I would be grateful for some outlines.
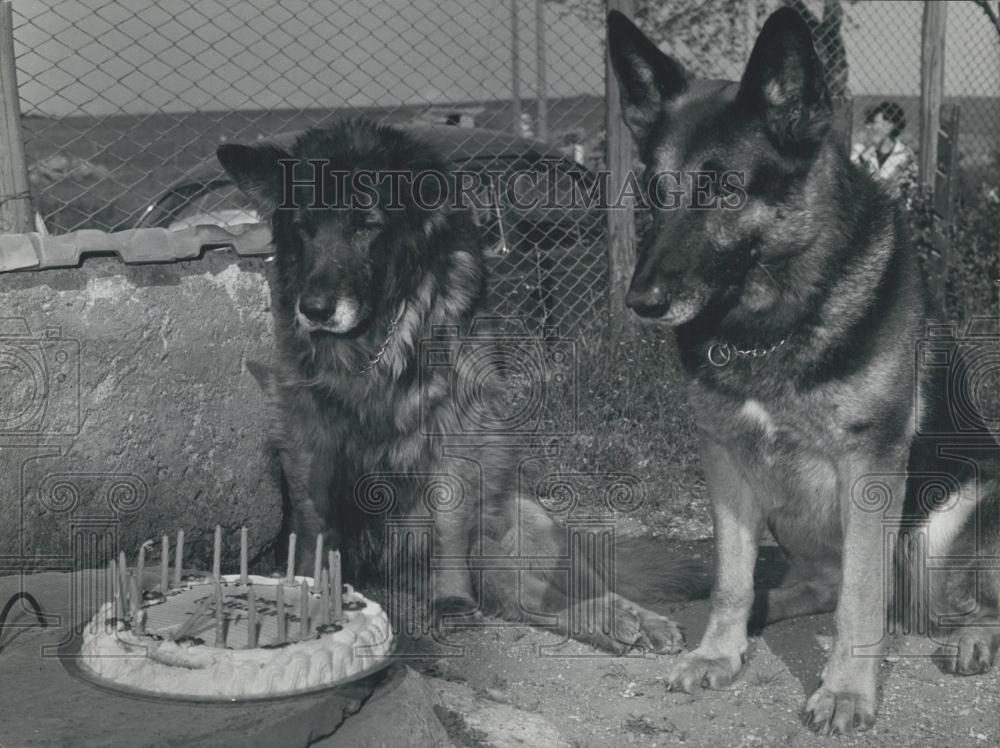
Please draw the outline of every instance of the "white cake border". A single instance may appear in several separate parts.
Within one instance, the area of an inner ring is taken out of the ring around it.
[[[143,689],[103,676],[88,665],[83,651],[85,630],[93,624],[94,620],[109,603],[105,603],[86,621],[79,626],[72,641],[60,650],[60,658],[71,675],[104,689],[144,699],[200,703],[217,703],[222,704],[277,701],[306,696],[344,687],[375,676],[392,664],[400,649],[400,640],[391,629],[391,624],[386,621],[390,639],[387,650],[370,666],[341,679],[297,689],[280,691],[276,693],[235,695],[227,694],[195,694]],[[254,584],[275,586],[279,583],[292,584],[287,577],[248,575],[244,582],[239,574],[222,574],[222,580],[229,584]],[[287,653],[298,645],[310,645],[315,639],[302,640],[274,650]],[[312,586],[312,576],[294,576],[295,584],[300,584],[304,581]],[[213,581],[211,574],[197,574],[204,577],[204,581],[198,580],[197,585],[211,585]],[[344,583],[349,591],[361,597],[369,604],[378,604],[355,591],[352,585]],[[259,652],[259,648],[255,650],[227,649],[232,654],[244,653],[248,655]],[[124,645],[142,647],[147,645],[121,641]],[[129,655],[122,654],[121,659],[130,659]],[[193,584],[182,584],[187,588]]]

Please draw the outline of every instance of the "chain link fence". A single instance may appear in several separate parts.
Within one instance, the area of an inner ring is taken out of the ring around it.
[[[234,206],[235,190],[199,192],[197,186],[216,174],[214,151],[221,141],[246,142],[362,114],[389,123],[442,125],[436,137],[458,167],[482,170],[543,169],[541,162],[562,159],[559,170],[581,174],[604,125],[602,31],[532,0],[422,2],[301,0],[278,3],[267,0],[114,0],[70,1],[15,5],[15,43],[25,138],[34,205],[54,233],[90,228],[111,230],[150,225],[184,225]],[[484,238],[493,267],[493,310],[522,318],[536,332],[552,326],[565,333],[600,317],[606,280],[602,218],[568,211],[528,222],[500,196],[500,205],[483,213]]]
[[[845,4],[843,33],[847,56],[850,61],[849,89],[854,101],[855,129],[862,124],[865,113],[883,100],[895,101],[903,108],[908,124],[901,138],[916,151],[920,147],[920,87],[923,2],[870,1]],[[996,4],[948,0],[946,17],[944,103],[957,106],[960,111],[960,169],[977,171],[996,159],[1000,145],[1000,32],[986,11],[997,8]]]
[[[568,171],[600,168],[603,164],[604,98],[603,0],[487,0],[463,1],[261,0],[25,0],[15,5],[15,46],[33,204],[53,233],[89,228],[109,230],[190,220],[168,201],[180,201],[202,217],[238,198],[201,192],[194,187],[216,171],[214,149],[224,140],[246,142],[360,113],[390,123],[451,124],[454,157],[475,169],[532,167],[539,157],[559,157]],[[637,22],[699,76],[737,78],[764,19],[780,4],[796,7],[813,29],[835,99],[852,101],[855,134],[872,106],[885,99],[900,103],[909,122],[902,139],[914,149],[919,143],[920,38],[923,3],[915,0],[639,0],[634,11]],[[603,216],[570,211],[540,222],[512,212],[499,195],[500,206],[484,218],[493,271],[493,309],[525,319],[535,331],[551,325],[566,333],[602,319],[607,278]],[[991,190],[987,170],[996,171],[1000,115],[1000,34],[988,15],[989,3],[950,0],[946,44],[946,101],[961,107],[961,167]],[[468,126],[503,133],[481,139]]]
[[[825,66],[828,84],[835,101],[851,101],[854,133],[860,132],[867,111],[885,99],[901,105],[909,124],[901,139],[915,150],[920,145],[919,110],[923,0],[673,0],[669,2],[638,1],[635,14],[640,27],[683,62],[688,69],[704,77],[738,79],[760,28],[770,13],[782,5],[797,9],[812,30],[816,46]],[[1000,140],[1000,8],[994,0],[931,0],[947,4],[947,15],[944,102],[961,108],[960,152],[965,169],[975,169],[996,159]],[[596,21],[600,3],[588,4]]]

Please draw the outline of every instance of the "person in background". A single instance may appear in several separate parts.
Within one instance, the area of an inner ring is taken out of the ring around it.
[[[889,101],[883,101],[866,113],[863,139],[852,147],[851,161],[867,166],[872,174],[890,186],[894,194],[900,194],[902,186],[916,183],[916,160],[914,152],[898,138],[906,126],[906,119],[902,108],[899,104]]]
[[[569,131],[563,134],[562,143],[559,147],[559,151],[578,164],[583,164],[585,159],[585,148],[580,133],[576,131]]]

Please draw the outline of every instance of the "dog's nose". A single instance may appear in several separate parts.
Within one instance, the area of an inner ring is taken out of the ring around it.
[[[643,290],[630,289],[626,297],[626,305],[641,317],[654,318],[662,317],[668,311],[669,303],[665,289],[657,284]]]
[[[336,299],[328,295],[316,294],[310,294],[301,296],[299,303],[299,311],[312,322],[321,323],[326,321],[334,314],[336,307]]]

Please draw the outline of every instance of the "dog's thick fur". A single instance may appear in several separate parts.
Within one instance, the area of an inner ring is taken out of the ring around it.
[[[674,327],[700,437],[712,501],[717,549],[717,572],[708,627],[699,647],[673,663],[667,679],[674,688],[725,687],[737,674],[747,651],[747,626],[833,609],[837,633],[819,688],[808,700],[803,717],[817,730],[841,733],[872,725],[876,706],[876,677],[890,602],[908,612],[913,632],[925,624],[945,646],[939,653],[944,670],[976,673],[991,667],[1000,641],[998,615],[1000,536],[997,446],[979,418],[973,417],[958,431],[944,378],[928,375],[935,368],[916,365],[926,324],[924,291],[915,254],[904,240],[899,210],[881,186],[849,160],[831,133],[831,102],[808,29],[794,10],[781,9],[767,19],[739,84],[695,82],[621,14],[609,15],[609,46],[627,120],[647,170],[734,172],[743,175],[744,197],[717,210],[655,210],[653,227],[640,249],[626,302],[640,315]],[[781,587],[755,594],[753,576],[759,535],[767,526],[788,557],[790,572]],[[951,563],[951,570],[930,570],[927,558]],[[969,568],[993,558],[992,572]],[[894,557],[905,574],[894,573]]]
[[[310,189],[297,187],[296,208],[277,208],[284,200],[278,160],[288,158],[299,164],[321,158],[329,171],[447,171],[443,159],[409,134],[359,119],[304,133],[288,154],[271,145],[223,145],[217,152],[223,167],[271,220],[276,252],[273,304],[279,360],[270,378],[274,396],[271,428],[287,484],[290,526],[306,539],[322,530],[333,547],[344,547],[345,579],[381,582],[388,563],[402,563],[388,536],[387,520],[401,527],[433,523],[433,560],[446,562],[433,571],[433,620],[471,620],[480,613],[566,629],[568,620],[590,609],[603,611],[611,623],[584,627],[571,635],[615,653],[636,646],[669,653],[682,647],[682,634],[674,623],[602,587],[600,568],[587,569],[585,587],[595,594],[570,593],[567,574],[550,566],[568,558],[566,534],[534,500],[516,496],[517,451],[495,434],[488,412],[496,380],[461,365],[430,367],[420,360],[420,341],[432,335],[434,326],[452,326],[466,332],[483,294],[486,275],[470,216],[464,210],[415,204],[407,189],[402,190],[403,209],[388,209],[390,195],[379,193],[377,207],[369,211],[313,207]],[[497,571],[512,555],[532,564],[532,569]],[[301,555],[299,568],[311,570],[311,555]],[[460,340],[455,340],[449,354],[458,362]],[[478,561],[480,570],[471,575],[467,563]],[[469,420],[480,418],[471,435]],[[466,440],[446,437],[466,433]]]

